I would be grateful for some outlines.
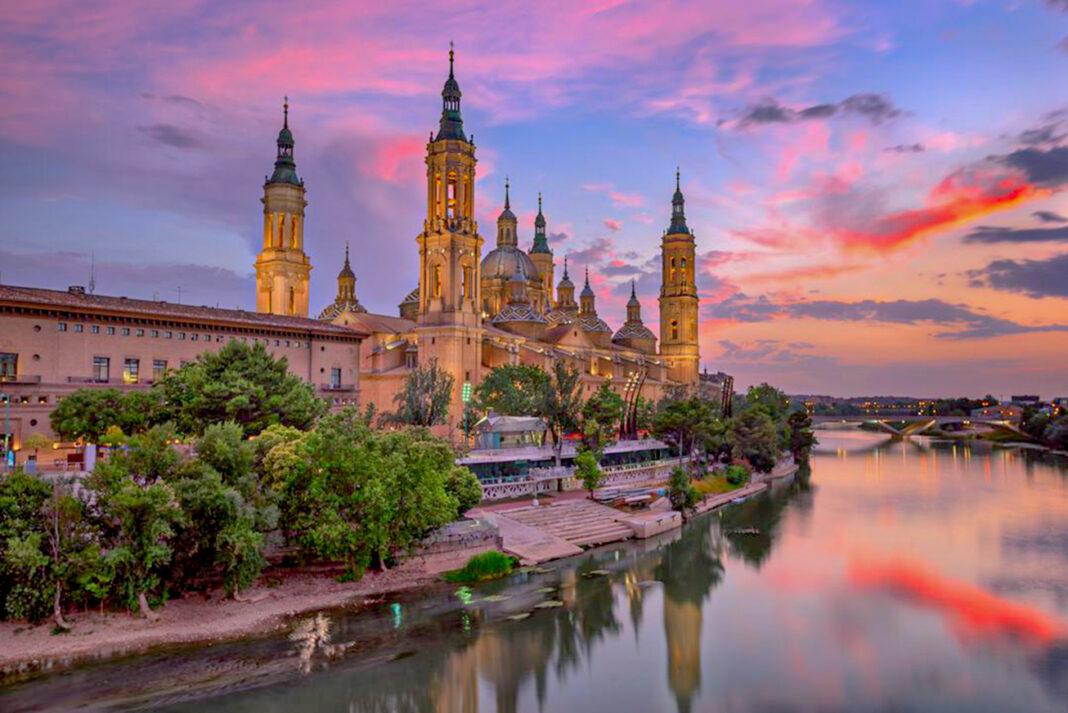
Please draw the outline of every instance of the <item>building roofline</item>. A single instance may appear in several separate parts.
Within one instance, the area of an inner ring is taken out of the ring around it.
[[[116,296],[88,294],[42,288],[7,285],[0,285],[0,306],[70,312],[90,316],[120,316],[135,319],[169,320],[202,325],[206,324],[245,330],[251,329],[296,332],[322,337],[359,340],[371,335],[365,331],[322,322],[315,319],[204,306],[197,306]]]

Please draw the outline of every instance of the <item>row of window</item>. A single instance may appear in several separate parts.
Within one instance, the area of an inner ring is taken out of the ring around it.
[[[13,405],[26,405],[35,404],[45,405],[49,403],[47,395],[38,395],[36,396],[23,394],[25,395],[12,395],[9,402]],[[6,405],[8,394],[0,394],[0,405]]]
[[[104,333],[108,335],[114,335],[170,339],[211,342],[214,336],[209,333],[202,334],[191,332],[138,328],[92,325],[88,325],[90,333],[95,334]],[[273,340],[274,347],[301,348],[311,348],[310,342],[277,338]],[[69,324],[61,321],[58,325],[58,331],[80,333],[84,332],[86,325],[79,323]],[[249,343],[256,343],[260,341],[266,346],[271,346],[271,338],[263,338],[229,335],[230,340],[240,339]],[[215,342],[220,343],[225,341],[227,337],[223,335],[214,335]]]
[[[109,357],[101,356],[94,356],[92,364],[92,380],[97,382],[106,383],[110,380],[110,373],[111,361]],[[123,360],[122,381],[126,384],[136,384],[140,382],[141,375],[140,358],[127,358]],[[168,366],[167,359],[152,359],[152,381],[159,381],[164,375]]]

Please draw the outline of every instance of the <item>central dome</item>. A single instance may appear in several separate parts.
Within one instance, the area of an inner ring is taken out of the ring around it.
[[[540,279],[539,272],[530,257],[521,249],[511,246],[502,246],[494,249],[483,258],[481,265],[482,279],[493,279],[497,278],[508,280],[518,271],[529,281]]]

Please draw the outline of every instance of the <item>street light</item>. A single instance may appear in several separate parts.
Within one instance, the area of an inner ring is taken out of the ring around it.
[[[11,396],[7,393],[0,393],[0,399],[2,399],[5,405],[4,428],[4,443],[3,454],[5,467],[10,465],[11,456],[10,445],[11,440],[10,425],[10,404]]]

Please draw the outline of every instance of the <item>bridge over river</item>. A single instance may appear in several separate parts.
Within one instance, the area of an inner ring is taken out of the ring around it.
[[[881,417],[861,416],[851,417],[816,415],[811,418],[815,427],[829,428],[838,425],[848,427],[866,425],[874,427],[899,439],[922,434],[947,425],[959,426],[963,429],[973,429],[977,426],[983,426],[993,430],[999,430],[1022,436],[1026,436],[1013,422],[1001,419],[964,417],[960,416],[921,416],[917,417],[897,416],[885,416]]]

